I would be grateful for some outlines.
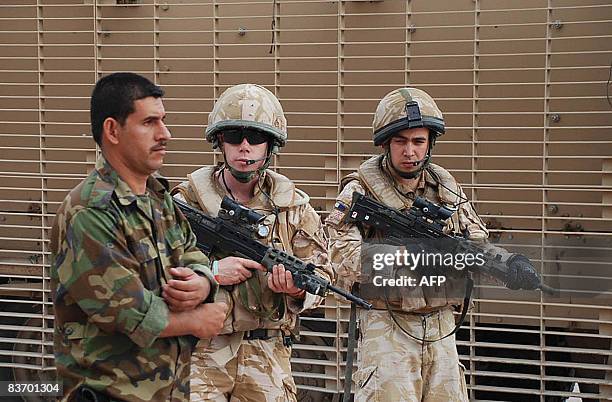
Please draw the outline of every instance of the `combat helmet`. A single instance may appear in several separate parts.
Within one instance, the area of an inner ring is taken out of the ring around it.
[[[427,168],[431,158],[431,151],[438,137],[445,133],[445,127],[442,113],[431,96],[424,91],[416,88],[407,87],[393,90],[382,98],[376,110],[373,121],[373,141],[376,146],[386,144],[388,140],[402,130],[425,127],[429,130],[429,145],[425,158],[419,162],[419,168],[410,172],[404,172],[397,169],[390,160],[389,147],[386,147],[387,164],[401,177],[407,179],[412,179],[420,175],[423,170]]]
[[[219,148],[218,136],[224,129],[233,128],[247,128],[263,132],[272,139],[271,153],[278,153],[280,147],[284,146],[287,140],[287,124],[282,107],[275,95],[267,89],[259,85],[253,84],[240,84],[231,87],[224,91],[217,101],[208,117],[208,125],[205,131],[206,139],[213,144],[213,148]]]
[[[278,153],[281,147],[285,145],[287,138],[287,123],[280,103],[274,94],[262,86],[254,84],[239,84],[226,89],[218,99],[208,117],[208,123],[205,133],[207,141],[211,142],[214,148],[220,148],[219,134],[222,134],[224,130],[240,128],[258,131],[266,135],[270,140],[265,161],[261,167],[256,170],[244,172],[233,167],[226,160],[225,164],[234,178],[243,183],[248,182],[258,175],[260,176],[270,166],[272,154]]]
[[[428,128],[430,133],[430,142],[433,146],[437,137],[441,136],[445,131],[445,127],[442,113],[431,96],[424,91],[416,88],[407,87],[396,89],[385,95],[379,103],[374,116],[373,123],[373,141],[376,146],[382,145],[389,139],[398,132],[404,129],[409,129],[423,127]]]

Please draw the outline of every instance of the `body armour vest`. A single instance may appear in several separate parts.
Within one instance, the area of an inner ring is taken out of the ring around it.
[[[228,314],[221,334],[225,334],[262,328],[290,331],[295,327],[297,317],[286,308],[286,295],[273,292],[267,286],[267,277],[262,271],[253,271],[253,276],[240,284],[221,287],[216,300],[228,303]],[[309,196],[297,188],[287,177],[266,169],[263,185],[279,210],[277,223],[275,224],[276,217],[266,196],[260,192],[245,206],[265,215],[264,224],[271,230],[268,238],[259,241],[292,254],[291,240],[294,236],[299,219],[296,215],[296,208],[309,202]],[[212,166],[208,166],[199,169],[188,175],[188,181],[182,183],[173,191],[182,195],[186,201],[213,217],[218,215],[224,191],[218,184],[215,174],[219,168]],[[220,259],[228,255],[211,255],[211,260]]]
[[[413,287],[374,292],[363,290],[362,295],[377,309],[387,309],[387,302],[393,310],[412,312],[427,312],[451,305],[460,305],[463,301],[462,293],[463,281],[453,281],[438,287],[417,286]],[[357,180],[365,191],[366,195],[390,207],[403,211],[409,209],[412,205],[413,199],[409,196],[401,194],[393,183],[393,179],[384,167],[385,159],[384,155],[378,155],[362,163],[357,171],[345,177],[341,182],[341,189],[352,181]],[[453,176],[446,169],[431,163],[421,175],[419,186],[415,194],[439,205],[452,206],[457,205],[460,201],[461,190]],[[456,212],[447,222],[445,229],[448,233],[459,232],[460,228],[458,215]],[[384,238],[384,232],[371,231],[362,231],[365,241],[376,238],[380,239]]]

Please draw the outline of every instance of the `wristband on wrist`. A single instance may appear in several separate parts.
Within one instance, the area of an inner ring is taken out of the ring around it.
[[[212,262],[211,269],[214,279],[218,282],[219,267],[219,263],[218,260],[216,260]]]

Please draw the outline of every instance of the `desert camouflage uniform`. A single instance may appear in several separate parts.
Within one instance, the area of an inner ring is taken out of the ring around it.
[[[267,286],[267,275],[255,270],[253,277],[239,285],[221,287],[218,297],[231,305],[222,333],[211,340],[200,340],[193,355],[191,386],[191,401],[296,401],[296,387],[291,374],[290,361],[291,348],[283,343],[283,337],[288,336],[295,330],[297,315],[304,310],[316,307],[323,298],[306,293],[304,301],[271,291]],[[275,225],[271,204],[265,195],[256,186],[254,198],[246,206],[266,215],[265,225],[276,230],[264,241],[317,266],[318,274],[328,279],[332,276],[327,254],[327,242],[319,216],[309,203],[309,197],[295,187],[288,178],[267,169],[261,181],[264,190],[280,209],[279,222]],[[181,198],[212,216],[217,216],[223,196],[228,195],[224,187],[220,186],[215,175],[219,168],[204,167],[188,175],[188,180],[180,184],[175,190]],[[244,340],[247,331],[265,328],[272,337],[267,340]],[[257,281],[261,290],[262,307],[252,285],[253,281]],[[280,313],[273,307],[280,301],[286,306],[285,313]],[[241,290],[248,293],[247,301],[241,295]],[[272,313],[270,317],[265,316],[267,311]]]
[[[393,321],[386,308],[383,297],[369,300],[375,306],[373,311],[359,311],[360,331],[358,371],[352,376],[357,387],[355,401],[466,401],[468,398],[463,370],[459,363],[454,336],[432,343],[416,341],[401,331]],[[465,196],[454,179],[445,169],[433,164],[421,173],[415,194],[395,179],[387,164],[387,158],[382,155],[372,158],[361,165],[358,171],[343,179],[336,206],[326,221],[330,237],[330,255],[339,286],[348,289],[362,279],[360,260],[362,237],[357,225],[343,223],[354,192],[365,194],[391,207],[402,210],[409,208],[415,196],[423,197],[438,204],[448,205],[457,204],[459,200],[455,192]],[[462,298],[457,298],[458,292],[447,289],[448,297],[430,294],[426,287],[417,287],[416,293],[390,298],[389,302],[402,326],[417,338],[437,339],[451,332],[455,326],[451,306],[461,304]],[[458,211],[449,219],[446,231],[462,233],[475,240],[486,239],[488,233],[483,223],[468,202],[461,204]],[[453,191],[445,189],[440,182]],[[381,234],[372,233],[373,237]]]
[[[57,214],[51,235],[52,263],[51,270],[52,292],[55,311],[54,346],[56,366],[64,384],[64,400],[74,400],[76,388],[86,385],[109,396],[111,400],[132,401],[181,401],[189,398],[189,367],[193,343],[191,337],[158,337],[168,324],[169,309],[161,296],[162,285],[171,278],[169,268],[179,266],[188,267],[210,279],[213,285],[208,301],[212,301],[216,292],[216,282],[207,266],[209,260],[195,246],[195,238],[182,214],[175,209],[165,179],[148,177],[146,195],[136,196],[107,161],[102,157],[96,162],[96,169],[67,196]]]
[[[376,310],[370,311],[360,310],[359,318],[360,322],[361,340],[359,347],[359,369],[353,377],[357,388],[355,401],[467,401],[468,397],[463,367],[459,362],[454,337],[449,337],[433,343],[419,343],[407,337],[390,319],[388,311]],[[405,329],[418,338],[438,339],[454,330],[455,323],[452,311],[447,308],[443,308],[423,317],[406,314],[395,314],[396,318]]]

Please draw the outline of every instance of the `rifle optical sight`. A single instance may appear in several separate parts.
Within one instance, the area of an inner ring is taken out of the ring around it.
[[[264,225],[265,216],[253,210],[243,206],[227,196],[225,196],[222,201],[221,205],[222,215],[237,224],[245,224],[251,232],[255,233],[260,238],[267,238],[270,231],[268,226]]]
[[[443,206],[439,206],[420,197],[416,197],[413,203],[413,207],[417,208],[425,217],[434,221],[444,221],[451,217],[456,211]]]
[[[265,216],[256,212],[253,210],[245,207],[233,200],[227,196],[225,196],[222,201],[221,206],[233,220],[237,221],[241,221],[245,222],[250,225],[257,225],[263,222]]]

